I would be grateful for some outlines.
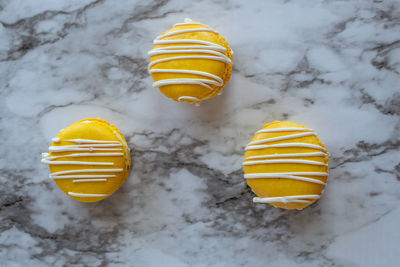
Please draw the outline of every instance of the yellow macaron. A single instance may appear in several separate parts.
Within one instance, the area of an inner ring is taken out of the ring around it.
[[[325,188],[328,179],[329,167],[329,156],[326,147],[320,140],[314,131],[304,126],[291,122],[286,122],[277,121],[267,124],[258,132],[246,147],[245,158],[243,163],[245,178],[248,184],[257,196],[252,200],[257,203],[268,203],[273,206],[285,209],[302,209],[310,205],[319,199]]]
[[[229,80],[232,72],[232,57],[233,53],[227,42],[217,31],[206,25],[193,21],[189,19],[185,19],[184,23],[177,23],[171,29],[159,36],[153,41],[154,45],[153,49],[149,53],[150,57],[150,63],[148,69],[154,80],[153,87],[159,88],[162,93],[175,101],[193,103],[199,103],[204,100],[214,97],[221,92],[223,88]]]
[[[99,201],[111,195],[119,188],[129,175],[131,164],[130,152],[126,141],[121,133],[117,128],[106,121],[99,119],[88,118],[77,122],[60,131],[58,135],[52,139],[52,144],[49,148],[49,153],[42,153],[42,162],[49,165],[51,177],[65,194],[77,200],[83,202],[94,202]]]

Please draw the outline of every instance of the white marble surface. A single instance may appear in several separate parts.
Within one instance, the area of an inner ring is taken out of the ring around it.
[[[308,1],[155,1],[1,0],[0,9],[0,266],[319,266],[397,266],[400,261],[400,207],[400,138],[400,1],[381,1]],[[321,200],[303,211],[286,211],[251,202],[252,194],[243,179],[241,164],[245,146],[256,130],[272,120],[289,120],[309,126],[317,131],[331,153],[331,172],[327,189]],[[101,203],[83,204],[66,197],[48,176],[48,168],[40,163],[41,152],[46,151],[51,138],[62,128],[84,117],[100,117],[117,125],[127,138],[132,154],[134,167],[128,180],[116,194]],[[151,87],[152,81],[147,72],[148,52],[154,37],[188,16],[214,27],[226,37],[235,52],[233,76],[223,94],[197,107],[173,102]]]

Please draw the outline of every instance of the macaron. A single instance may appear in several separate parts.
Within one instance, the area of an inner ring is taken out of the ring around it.
[[[130,152],[126,140],[119,130],[113,125],[102,119],[89,118],[81,120],[60,131],[58,135],[53,139],[48,153],[42,153],[42,163],[49,165],[50,171],[49,177],[55,181],[55,182],[65,194],[74,199],[83,202],[97,202],[110,196],[119,189],[128,176],[131,168],[131,161]]]
[[[232,60],[233,52],[228,43],[223,36],[214,29],[204,24],[186,18],[183,23],[177,23],[169,30],[157,37],[153,42],[154,46],[152,50],[148,53],[150,57],[150,62],[148,69],[154,80],[153,87],[158,88],[165,96],[179,102],[195,103],[198,104],[219,94],[230,79],[233,65]]]
[[[244,177],[250,187],[257,196],[253,198],[253,202],[258,203],[267,203],[273,206],[285,209],[302,209],[317,201],[321,196],[325,189],[328,180],[329,168],[329,155],[325,146],[313,130],[302,125],[286,121],[284,122],[278,121],[266,124],[261,130],[257,131],[254,137],[246,147],[245,158],[243,163],[244,173]]]

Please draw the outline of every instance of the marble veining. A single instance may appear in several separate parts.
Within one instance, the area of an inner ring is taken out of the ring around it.
[[[395,0],[335,1],[331,0],[267,1],[118,1],[104,0],[16,1],[2,0],[0,4],[0,245],[0,266],[254,266],[396,266],[400,260],[398,221],[400,217],[400,134],[400,3]],[[252,202],[253,192],[246,186],[241,167],[246,144],[262,125],[273,120],[289,120],[306,125],[315,130],[331,154],[329,183],[320,201],[302,211],[287,211]],[[99,117],[114,123],[124,134],[132,152],[133,169],[126,183],[110,198],[95,204],[79,203],[65,196],[48,176],[48,168],[40,163],[41,152],[46,151],[52,137],[71,123],[87,117]],[[172,102],[151,86],[152,80],[147,71],[148,55],[155,37],[186,17],[206,23],[219,31],[229,42],[235,53],[233,75],[222,95],[202,103],[200,107]]]

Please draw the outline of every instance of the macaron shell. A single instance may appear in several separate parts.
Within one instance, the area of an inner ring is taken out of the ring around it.
[[[325,185],[297,180],[280,178],[258,178],[256,179],[247,179],[247,182],[257,196],[261,198],[303,195],[321,195],[325,187]],[[297,159],[306,160],[310,160],[320,162],[327,165],[315,165],[292,163],[261,164],[253,165],[244,165],[244,170],[245,174],[252,173],[274,173],[297,172],[316,172],[329,173],[329,157],[327,152],[325,157],[303,157]],[[306,153],[319,152],[322,151],[314,148],[294,147],[280,147],[278,148],[269,148],[253,150],[247,150],[245,154],[245,158],[257,156],[280,154]],[[295,143],[306,143],[320,146],[326,149],[325,146],[316,135],[313,135],[278,141],[269,142],[265,145],[281,144],[290,142]],[[280,202],[268,203],[271,205],[286,209],[301,209],[315,202],[318,199],[307,199],[311,203],[284,203]],[[300,132],[269,132],[267,133],[259,133],[255,135],[251,142],[264,139],[295,134]],[[306,127],[292,122],[282,122],[279,121],[267,124],[262,129],[284,128],[288,128],[292,127],[310,129]],[[326,183],[329,177],[325,176],[313,176],[301,175],[308,178],[316,179]],[[295,159],[295,157],[281,157],[278,159]]]
[[[69,196],[81,202],[95,202],[103,199],[111,195],[119,188],[129,175],[131,160],[128,146],[125,139],[116,127],[103,120],[97,119],[85,119],[71,125],[67,128],[61,131],[57,136],[60,140],[59,142],[53,142],[52,146],[56,147],[70,145],[77,145],[76,143],[65,140],[72,139],[84,139],[110,141],[115,141],[120,142],[123,146],[116,147],[112,146],[106,148],[118,149],[121,151],[94,151],[90,153],[100,153],[109,152],[123,153],[123,156],[96,156],[74,157],[67,157],[60,159],[55,159],[52,161],[79,161],[102,162],[109,162],[113,164],[112,166],[92,165],[50,165],[50,172],[52,173],[64,171],[102,169],[122,169],[122,171],[114,172],[78,172],[73,175],[85,175],[89,174],[104,175],[115,175],[115,177],[107,178],[107,181],[91,182],[73,182],[80,178],[60,179],[54,179],[61,190]],[[68,155],[76,153],[89,153],[86,151],[69,151],[65,152],[50,152],[50,157],[55,156]],[[74,196],[75,192],[77,194],[98,194],[103,196],[93,197],[88,197]]]

